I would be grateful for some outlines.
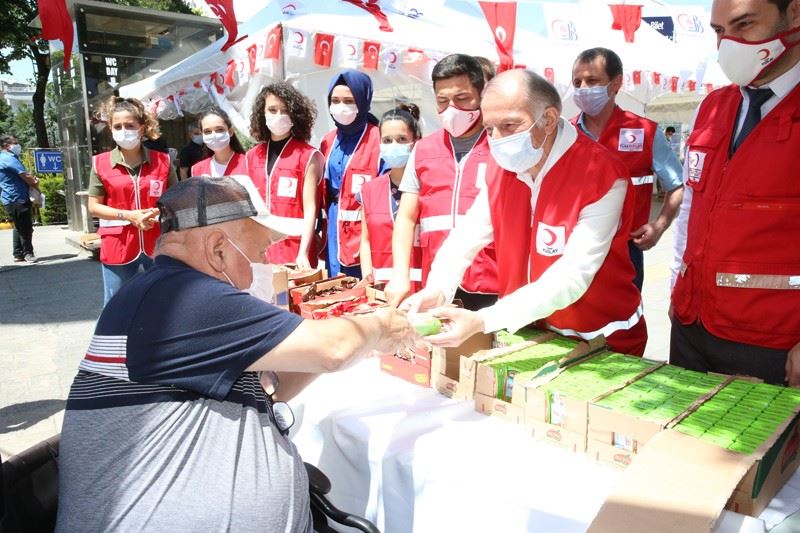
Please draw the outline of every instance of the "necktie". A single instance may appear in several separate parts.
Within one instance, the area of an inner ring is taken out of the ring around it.
[[[761,119],[761,107],[768,99],[774,95],[773,91],[769,88],[759,89],[753,89],[746,86],[744,89],[747,93],[749,97],[749,103],[744,122],[741,129],[732,146],[731,153],[735,152],[745,139],[755,127]]]

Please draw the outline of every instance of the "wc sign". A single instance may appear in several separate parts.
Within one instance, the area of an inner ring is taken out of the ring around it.
[[[60,151],[54,150],[37,150],[34,151],[35,171],[38,173],[62,173],[63,171],[62,155]]]

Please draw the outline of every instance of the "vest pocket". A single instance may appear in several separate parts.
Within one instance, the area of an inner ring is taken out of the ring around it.
[[[720,327],[760,333],[797,336],[800,329],[800,264],[719,262],[716,267],[709,282],[714,285],[714,314],[710,317],[703,317]]]
[[[709,177],[709,170],[714,164],[716,159],[724,156],[722,142],[726,135],[721,129],[704,129],[693,132],[687,141],[686,162],[685,161],[686,184],[696,191],[702,191],[705,187]]]

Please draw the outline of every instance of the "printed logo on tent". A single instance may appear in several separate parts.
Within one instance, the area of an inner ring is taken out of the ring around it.
[[[406,14],[409,18],[416,19],[422,16],[423,16],[423,12],[422,12],[415,8],[410,8],[406,13]]]
[[[305,13],[306,11],[303,2],[297,0],[283,1],[281,8],[283,14],[290,17]]]
[[[691,33],[695,33],[699,34],[704,32],[704,26],[702,20],[696,15],[684,14],[678,14],[677,20],[680,27],[685,31]]]
[[[706,154],[702,152],[690,150],[687,155],[688,165],[688,173],[687,177],[689,182],[695,183],[699,183],[701,179]]]
[[[578,34],[574,23],[570,20],[555,19],[551,24],[551,30],[554,36],[559,40],[574,41],[578,41]]]
[[[536,248],[538,253],[545,256],[562,255],[566,244],[566,231],[565,226],[551,226],[540,221],[537,228],[536,241]]]
[[[622,152],[639,152],[643,150],[644,144],[644,128],[620,128],[618,146],[618,150]]]

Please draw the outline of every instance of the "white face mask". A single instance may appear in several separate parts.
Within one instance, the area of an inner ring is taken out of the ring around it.
[[[531,127],[524,131],[498,139],[488,138],[491,154],[499,166],[511,172],[518,173],[524,172],[538,164],[543,156],[543,149],[547,136],[541,146],[537,148],[533,147],[530,132],[538,120],[538,118]]]
[[[279,137],[281,137],[289,133],[293,125],[290,116],[283,114],[277,114],[265,113],[265,119],[266,125],[270,132]]]
[[[14,144],[10,145],[9,149],[11,153],[18,157],[21,155],[22,149],[21,145],[17,143],[18,144]]]
[[[356,104],[350,104],[338,103],[336,104],[331,104],[329,110],[335,121],[342,125],[346,126],[351,124],[355,121],[358,111]]]
[[[380,156],[389,168],[401,168],[405,167],[410,155],[412,147],[412,143],[403,144],[395,142],[389,143],[382,143],[379,148],[380,152]]]
[[[274,303],[273,270],[271,264],[257,263],[251,262],[245,253],[230,239],[228,239],[231,245],[247,260],[250,265],[252,273],[252,280],[251,285],[243,291],[259,299],[268,303]],[[224,271],[223,274],[229,282],[235,287],[235,285],[227,274]]]
[[[137,147],[140,143],[141,135],[138,129],[134,130],[128,129],[122,129],[120,130],[113,130],[112,135],[113,139],[119,147],[125,150],[131,150]]]
[[[800,31],[800,27],[779,33],[770,39],[759,41],[749,41],[728,37],[722,37],[718,49],[718,62],[725,75],[735,84],[742,86],[747,86],[760,77],[763,72],[789,49],[800,42],[789,43],[786,39],[788,36]]]
[[[208,148],[214,152],[219,151],[227,147],[230,143],[230,135],[228,131],[216,132],[209,134],[203,134],[203,141]]]
[[[198,145],[202,145],[203,143],[203,137],[202,133],[197,135],[192,135],[191,139],[193,143],[197,144]]]
[[[481,114],[480,109],[474,110],[465,110],[457,108],[449,104],[446,109],[438,114],[441,121],[443,128],[454,137],[459,137],[471,129],[480,118]]]
[[[577,107],[589,116],[595,116],[600,113],[609,101],[608,89],[608,85],[583,88],[578,88],[574,89],[573,100]]]

